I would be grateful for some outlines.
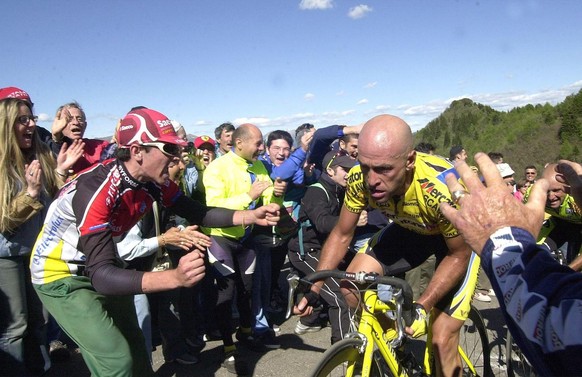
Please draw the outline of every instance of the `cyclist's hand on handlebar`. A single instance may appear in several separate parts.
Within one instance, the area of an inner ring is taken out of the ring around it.
[[[313,308],[318,305],[319,298],[318,294],[311,290],[307,292],[297,305],[293,309],[293,314],[301,316],[301,317],[310,315],[313,311]]]
[[[425,309],[422,305],[418,303],[414,303],[414,313],[415,315],[414,320],[410,327],[406,327],[406,333],[414,338],[417,338],[427,333],[427,313]]]

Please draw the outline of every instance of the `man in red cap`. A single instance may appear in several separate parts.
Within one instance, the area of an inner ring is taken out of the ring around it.
[[[215,150],[216,142],[209,136],[204,135],[196,138],[194,142],[194,145],[196,149],[196,156],[202,164],[206,167],[216,158],[216,154]]]
[[[182,147],[187,144],[177,136],[168,118],[155,110],[139,107],[131,110],[122,120],[116,134],[120,149],[117,159],[94,165],[64,186],[49,209],[43,228],[33,248],[31,267],[33,285],[44,305],[55,318],[63,330],[80,346],[85,362],[93,375],[144,376],[152,374],[143,336],[138,326],[133,301],[133,294],[154,292],[195,285],[204,275],[204,255],[197,250],[194,241],[185,237],[183,242],[194,250],[181,258],[176,269],[158,272],[144,272],[124,269],[118,258],[114,236],[119,236],[131,229],[144,214],[150,210],[154,201],[172,209],[176,214],[187,219],[190,223],[213,227],[219,227],[252,224],[275,225],[278,220],[278,206],[274,204],[244,211],[236,211],[219,208],[209,208],[184,196],[176,184],[168,179],[168,166],[181,157]],[[161,245],[166,244],[162,236]]]

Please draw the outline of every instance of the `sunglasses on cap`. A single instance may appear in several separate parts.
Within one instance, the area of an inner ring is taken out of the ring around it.
[[[161,151],[161,152],[170,157],[176,157],[181,158],[182,149],[179,145],[167,143],[155,142],[149,142],[147,143],[143,143],[139,145],[144,146],[148,146],[155,147]]]
[[[331,158],[326,167],[326,170],[331,167],[335,159],[342,156],[347,156],[347,152],[344,150],[340,150]]]

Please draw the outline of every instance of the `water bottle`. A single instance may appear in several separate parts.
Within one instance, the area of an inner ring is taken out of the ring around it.
[[[386,303],[392,301],[393,297],[393,288],[391,285],[379,284],[378,283],[377,290],[378,298],[382,301]]]
[[[378,284],[377,287],[377,293],[379,300],[385,303],[388,303],[393,300],[394,290],[393,286],[389,285],[382,284]],[[387,310],[386,315],[390,320],[395,320],[395,313],[392,311],[388,311]]]

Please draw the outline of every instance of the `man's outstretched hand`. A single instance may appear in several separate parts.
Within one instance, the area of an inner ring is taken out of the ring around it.
[[[441,203],[440,208],[445,217],[452,223],[466,241],[479,256],[490,236],[496,231],[504,227],[511,226],[523,229],[537,237],[542,224],[548,184],[546,180],[540,179],[533,186],[530,197],[526,206],[511,195],[496,166],[485,153],[477,153],[475,158],[487,186],[482,183],[479,178],[464,161],[459,163],[455,166],[469,192],[459,199],[459,211],[447,203]],[[448,174],[445,180],[451,193],[460,190],[465,190],[453,174]]]

